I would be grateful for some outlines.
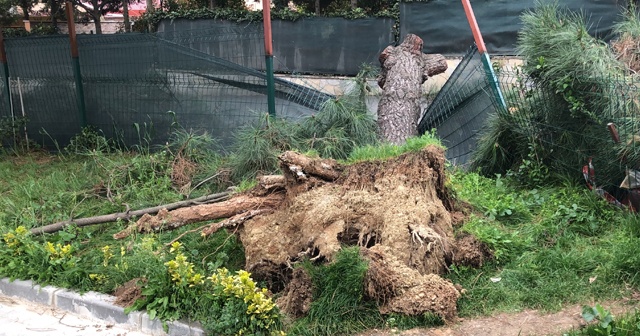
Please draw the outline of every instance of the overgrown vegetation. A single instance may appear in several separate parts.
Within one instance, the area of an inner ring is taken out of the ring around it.
[[[637,273],[639,260],[634,254],[640,240],[639,219],[633,214],[619,210],[583,187],[569,184],[555,187],[523,187],[509,177],[486,178],[474,173],[456,172],[451,179],[452,187],[456,192],[459,199],[473,204],[478,213],[472,215],[459,230],[473,234],[490,247],[494,253],[494,260],[478,269],[460,266],[452,266],[450,277],[453,281],[462,285],[467,291],[458,303],[461,316],[472,316],[490,314],[496,311],[511,311],[526,308],[534,308],[552,311],[560,309],[564,304],[616,298],[638,285]]]
[[[366,92],[366,80],[373,75],[370,69],[365,68],[355,77],[353,89],[343,96],[327,102],[321,111],[299,122],[295,122],[279,119],[272,119],[266,114],[259,118],[257,123],[249,125],[238,132],[229,160],[229,168],[235,181],[255,177],[258,173],[266,174],[278,172],[278,163],[277,156],[284,151],[293,149],[303,152],[314,153],[321,157],[339,159],[345,159],[358,147],[377,144],[377,127],[372,115],[368,112],[364,99]]]
[[[544,177],[544,170],[575,179],[581,178],[580,170],[590,156],[597,170],[600,185],[618,185],[623,178],[625,162],[621,162],[623,156],[619,154],[622,149],[613,143],[606,124],[613,121],[619,128],[624,146],[638,126],[638,119],[632,117],[638,109],[633,101],[638,94],[633,79],[624,78],[625,68],[618,60],[607,44],[589,35],[586,20],[583,16],[552,4],[539,6],[522,16],[524,25],[519,34],[518,50],[524,61],[523,67],[514,73],[502,73],[504,91],[507,99],[508,111],[500,111],[493,116],[479,144],[480,150],[476,152],[473,168],[489,176],[496,173],[503,174],[510,170]],[[627,162],[631,157],[636,158],[634,146],[624,149]],[[619,30],[632,25],[631,16],[627,15],[627,25],[620,25]]]

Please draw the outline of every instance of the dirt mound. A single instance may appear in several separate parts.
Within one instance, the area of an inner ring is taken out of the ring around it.
[[[304,268],[296,268],[293,272],[291,281],[287,284],[280,297],[276,301],[276,303],[281,310],[288,315],[294,318],[298,318],[304,316],[309,310],[311,305],[313,292],[312,281],[310,275],[306,272]]]
[[[319,161],[296,164],[283,160],[287,192],[286,200],[278,210],[270,214],[249,219],[239,230],[240,238],[245,248],[246,268],[255,278],[265,281],[273,291],[280,291],[292,276],[292,264],[307,257],[315,261],[330,261],[342,246],[361,246],[363,255],[370,260],[370,269],[366,280],[368,294],[380,302],[382,313],[397,312],[413,315],[431,311],[448,321],[456,316],[456,301],[460,293],[451,283],[437,275],[446,271],[454,256],[455,244],[451,217],[452,204],[446,191],[445,160],[443,150],[435,146],[430,146],[418,152],[408,153],[386,161],[366,162],[342,167],[333,161]],[[290,297],[296,290],[290,284],[285,302],[306,300],[307,290],[300,290],[302,298],[294,299]],[[311,167],[320,173],[315,174],[303,167]],[[298,273],[293,279],[302,279]]]
[[[142,297],[142,289],[139,283],[146,283],[146,279],[142,278],[134,278],[116,289],[113,294],[117,298],[114,302],[115,305],[123,307],[127,307],[133,305],[135,301]]]
[[[453,254],[452,263],[458,265],[476,267],[478,268],[483,266],[484,262],[493,258],[493,253],[486,244],[479,241],[475,236],[468,234],[463,234],[457,238],[453,250]]]

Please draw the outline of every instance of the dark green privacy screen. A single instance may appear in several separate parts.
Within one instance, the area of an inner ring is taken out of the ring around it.
[[[175,127],[209,132],[224,145],[229,143],[234,132],[267,111],[266,76],[261,67],[260,58],[264,63],[264,52],[255,49],[247,50],[245,59],[217,57],[215,49],[205,53],[195,48],[195,44],[214,39],[228,40],[227,47],[242,45],[243,39],[254,39],[253,45],[262,43],[262,30],[255,26],[243,31],[208,29],[166,36],[162,33],[148,34],[78,35],[80,62],[87,123],[100,129],[108,136],[128,145],[142,143],[163,144]],[[46,146],[58,145],[64,146],[81,128],[68,36],[7,39],[6,44],[8,59],[11,92],[10,99],[1,99],[2,115],[19,117],[24,112],[29,121],[27,127],[30,138]],[[317,111],[330,96],[313,89],[278,78],[275,84],[277,117],[298,119]]]
[[[410,33],[420,36],[425,42],[423,51],[427,53],[456,54],[464,54],[466,47],[473,43],[473,38],[461,2],[449,0],[432,0],[425,2],[400,2],[400,40]],[[517,35],[522,26],[520,15],[525,11],[535,8],[536,0],[475,0],[471,2],[489,54],[497,54],[514,55]],[[611,30],[614,23],[620,21],[621,9],[626,8],[628,0],[557,0],[558,5],[583,14],[589,23],[589,31],[591,35],[607,40],[611,37]]]
[[[391,18],[365,18],[353,20],[334,17],[316,17],[290,21],[273,19],[272,24],[274,56],[274,67],[277,72],[286,72],[295,71],[300,73],[354,75],[358,73],[363,63],[378,63],[378,55],[388,46],[394,44],[393,26],[395,21]],[[229,60],[248,67],[264,69],[263,40],[252,35],[254,31],[262,34],[262,22],[252,23],[205,19],[199,20],[163,20],[158,27],[160,36],[191,48]],[[213,30],[225,32],[214,37],[210,33],[203,37],[201,32]]]

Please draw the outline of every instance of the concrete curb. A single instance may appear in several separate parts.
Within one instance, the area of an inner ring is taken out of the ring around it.
[[[167,321],[168,333],[164,331],[162,322],[156,319],[150,319],[148,313],[136,311],[125,314],[124,308],[114,305],[115,297],[95,292],[89,292],[82,294],[51,286],[42,287],[30,281],[17,280],[12,281],[8,278],[2,278],[0,282],[0,293],[8,296],[20,298],[29,301],[67,311],[92,319],[114,324],[120,327],[155,335],[184,336],[202,336],[206,334],[197,323],[187,323],[179,321]]]

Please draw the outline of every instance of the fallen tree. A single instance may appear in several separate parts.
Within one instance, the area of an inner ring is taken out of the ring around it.
[[[422,85],[428,78],[447,71],[447,64],[445,58],[439,54],[422,54],[423,42],[421,38],[413,34],[408,34],[400,45],[396,47],[390,46],[383,50],[379,58],[381,66],[381,72],[377,82],[383,91],[378,106],[378,117],[377,122],[381,136],[388,141],[395,144],[401,144],[408,138],[417,135],[417,125],[421,110]]]
[[[115,237],[122,238],[134,232],[143,233],[174,229],[191,222],[225,218],[221,221],[203,227],[202,234],[207,235],[223,228],[232,229],[239,237],[245,251],[245,268],[258,280],[263,281],[275,292],[284,290],[285,310],[297,314],[307,309],[309,293],[286,289],[293,276],[293,264],[306,259],[316,262],[329,262],[343,246],[360,246],[362,257],[369,261],[370,267],[366,279],[366,294],[378,302],[382,313],[398,313],[417,315],[429,312],[439,315],[446,321],[452,321],[456,315],[456,304],[461,289],[438,275],[446,271],[453,260],[464,263],[464,249],[457,249],[453,231],[452,203],[445,188],[445,161],[443,148],[430,145],[420,151],[408,153],[385,161],[362,162],[350,165],[342,165],[333,160],[314,159],[294,152],[285,152],[279,158],[283,176],[273,175],[261,178],[255,189],[219,203],[159,212],[156,216],[147,215]],[[476,261],[479,251],[469,251]],[[297,287],[305,277],[296,277]],[[297,294],[306,299],[285,297]]]

